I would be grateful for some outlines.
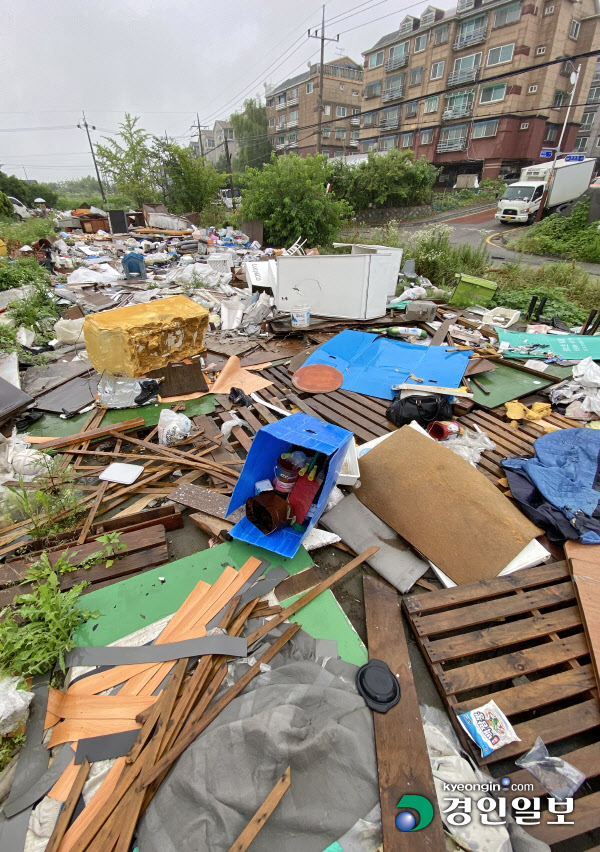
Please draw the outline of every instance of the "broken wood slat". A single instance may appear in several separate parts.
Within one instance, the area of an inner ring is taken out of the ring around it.
[[[48,749],[67,742],[75,743],[79,740],[97,736],[121,733],[126,730],[132,730],[139,727],[134,719],[90,719],[68,720],[57,724],[53,727],[50,738],[45,744]]]
[[[67,830],[90,770],[90,764],[87,758],[85,758],[79,767],[68,796],[63,805],[47,846],[45,852],[58,852],[62,840]]]
[[[253,406],[254,409],[261,418],[265,420],[267,424],[275,423],[278,419],[273,412],[269,410],[269,408],[265,406],[260,403],[255,402]]]
[[[262,426],[260,422],[252,412],[245,406],[240,406],[234,410],[241,418],[243,418],[254,433],[258,432]]]
[[[587,780],[597,778],[600,773],[600,743],[597,742],[592,744],[561,755],[562,759],[574,766],[585,775]],[[527,769],[522,769],[510,774],[511,785],[527,783],[533,783],[534,787],[532,794],[538,796],[540,795],[545,796],[549,794],[546,790]]]
[[[564,546],[564,550],[573,579],[583,623],[589,646],[597,684],[600,688],[600,603],[598,597],[598,592],[600,580],[600,546],[581,545],[575,542],[568,541]]]
[[[118,695],[90,696],[75,696],[50,688],[49,693],[46,720],[44,726],[45,730],[55,724],[55,719],[71,719],[75,720],[88,719],[135,719],[138,714],[153,704],[156,700],[154,696],[122,697]]]
[[[338,397],[336,392],[325,394],[316,394],[310,397],[311,402],[314,406],[315,402],[328,409],[332,412],[331,417],[338,416],[340,420],[347,420],[354,423],[378,437],[386,435],[392,430],[385,422],[381,423],[379,418],[372,415],[370,411],[365,411],[342,397]]]
[[[310,396],[309,403],[310,409],[317,413],[320,418],[340,426],[355,434],[359,438],[365,441],[369,441],[376,437],[380,437],[385,431],[374,426],[371,429],[371,424],[361,425],[359,416],[353,417],[348,416],[349,412],[343,416],[333,410],[331,406],[327,405],[319,399]],[[302,400],[302,405],[297,407],[304,407],[304,403]]]
[[[451,327],[456,321],[454,318],[443,320],[440,327],[435,331],[429,345],[441,346],[444,343]]]
[[[401,694],[400,701],[385,713],[373,712],[384,849],[388,852],[399,852],[406,849],[428,852],[436,852],[444,848],[444,836],[441,818],[434,805],[433,819],[429,825],[411,835],[397,829],[395,821],[399,803],[405,794],[423,796],[431,803],[437,803],[437,799],[403,625],[399,598],[396,590],[379,578],[363,576],[363,585],[369,658],[386,662],[399,683]]]
[[[291,781],[290,774],[291,770],[289,765],[283,774],[254,815],[249,823],[230,848],[229,852],[246,852],[254,840],[289,788]]]
[[[232,433],[246,452],[248,452],[252,443],[252,438],[248,436],[241,426],[234,426],[232,429]],[[234,419],[228,412],[224,412],[219,415],[224,423],[229,422]]]
[[[105,437],[115,432],[120,433],[145,427],[145,422],[143,418],[136,418],[131,420],[109,426],[105,428],[92,429],[70,436],[54,439],[41,443],[36,446],[36,450],[43,450],[58,449],[82,442],[87,442]],[[124,437],[119,434],[118,438]]]

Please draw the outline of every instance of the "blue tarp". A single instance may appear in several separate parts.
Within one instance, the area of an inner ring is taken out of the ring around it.
[[[306,360],[305,365],[316,364],[327,364],[339,370],[343,376],[342,389],[389,400],[395,396],[391,385],[410,383],[418,389],[420,383],[408,378],[412,374],[423,380],[422,384],[457,388],[464,374],[471,351],[448,352],[445,346],[425,346],[384,338],[368,332],[345,330],[317,349]]]
[[[507,459],[502,462],[507,474],[512,493],[522,505],[524,511],[535,522],[550,521],[563,538],[577,538],[583,543],[600,544],[600,475],[599,471],[600,431],[581,428],[573,428],[553,432],[538,438],[533,444],[535,455],[531,457]],[[551,520],[553,514],[551,507],[558,510],[568,524]],[[527,488],[527,480],[537,489],[537,493]],[[531,512],[537,513],[537,520],[532,517]]]

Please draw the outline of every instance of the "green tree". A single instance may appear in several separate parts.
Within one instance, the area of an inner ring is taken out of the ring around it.
[[[156,138],[155,147],[161,162],[166,179],[166,199],[169,209],[176,213],[194,212],[201,212],[213,199],[221,183],[222,179],[213,166],[196,156],[190,149]]]
[[[240,149],[234,159],[234,169],[242,170],[247,166],[260,168],[264,164],[269,162],[272,149],[272,145],[268,135],[268,129],[266,111],[266,106],[257,99],[252,98],[245,101],[243,112],[235,113],[230,116],[231,126]]]
[[[5,218],[12,218],[14,213],[13,207],[6,194],[0,191],[0,219]]]
[[[34,199],[38,197],[43,197],[50,208],[56,206],[57,194],[51,185],[38,183],[35,181],[23,181],[14,176],[10,176],[0,171],[0,191],[9,196],[15,197],[28,207],[33,207]]]
[[[338,161],[333,166],[332,185],[339,196],[345,198],[358,212],[371,206],[380,207],[415,205],[429,202],[438,170],[423,158],[416,160],[413,151],[393,149],[386,154],[370,153],[367,161],[354,166]]]
[[[242,194],[240,221],[258,219],[263,221],[266,242],[276,246],[286,246],[292,244],[300,237],[307,239],[309,246],[323,245],[335,239],[341,227],[349,219],[353,212],[347,201],[336,199],[335,194],[326,190],[332,176],[331,166],[326,158],[318,154],[301,158],[294,154],[277,157],[273,152],[270,162],[261,170],[254,168],[246,168],[247,185]]]
[[[119,140],[105,138],[107,145],[97,145],[96,152],[101,169],[112,179],[118,192],[132,199],[137,206],[141,206],[144,202],[155,202],[158,198],[158,188],[160,184],[159,163],[150,143],[151,135],[138,126],[139,118],[126,113],[124,121],[120,126]]]

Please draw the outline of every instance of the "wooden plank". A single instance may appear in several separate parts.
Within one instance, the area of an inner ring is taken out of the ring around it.
[[[245,852],[250,846],[289,788],[291,783],[290,776],[291,769],[289,765],[283,774],[254,815],[248,824],[230,848],[229,852]]]
[[[430,342],[430,345],[441,346],[444,342],[448,334],[450,328],[455,322],[455,318],[444,320],[439,328],[435,332]]]
[[[358,437],[365,441],[369,441],[384,434],[383,430],[376,431],[377,427],[371,428],[370,423],[367,428],[357,423],[354,418],[344,417],[340,416],[329,407],[312,397],[310,398],[310,408],[327,421],[332,422],[352,432]]]
[[[577,627],[582,623],[578,606],[572,606],[542,615],[537,615],[499,625],[467,632],[433,641],[426,639],[422,643],[433,663],[456,659],[540,637],[546,636],[551,632]]]
[[[527,612],[535,608],[543,608],[575,600],[575,592],[572,582],[568,580],[546,588],[536,589],[511,596],[507,596],[479,604],[474,604],[428,615],[414,617],[415,627],[420,635],[432,635],[446,631],[459,629]]]
[[[384,848],[387,852],[397,852],[426,850],[436,852],[444,848],[444,837],[441,819],[435,808],[432,822],[421,831],[413,832],[399,831],[395,823],[399,802],[404,795],[422,795],[432,803],[437,802],[435,789],[403,625],[398,595],[395,589],[377,577],[363,576],[363,583],[369,658],[386,661],[399,682],[401,693],[401,701],[385,713],[373,713]]]
[[[600,688],[600,600],[598,594],[600,586],[600,546],[580,545],[574,542],[566,542],[565,547],[565,552],[572,575],[580,608],[585,631],[588,641],[597,684]]]
[[[587,641],[583,632],[562,640],[552,641],[530,648],[512,651],[494,658],[462,666],[445,671],[439,676],[446,694],[453,694],[507,680],[558,665],[589,653]]]
[[[426,594],[407,597],[403,600],[404,607],[410,614],[421,613],[426,613],[439,609],[444,609],[464,603],[476,602],[520,589],[526,589],[538,586],[545,586],[558,580],[568,579],[570,575],[565,561],[524,569],[513,573],[509,575],[475,582]]]
[[[245,406],[240,406],[236,409],[236,413],[242,418],[243,418],[255,434],[263,426],[253,413]]]
[[[85,757],[78,770],[66,800],[61,810],[46,848],[46,852],[58,852],[60,846],[63,838],[66,832],[90,770],[90,763]]]
[[[93,429],[70,436],[54,439],[38,444],[36,450],[44,450],[57,449],[69,446],[76,443],[87,442],[100,438],[106,437],[113,432],[124,432],[145,427],[145,422],[143,418],[136,418],[128,421],[97,429]],[[117,437],[124,437],[120,435]]]
[[[365,418],[356,408],[347,407],[336,400],[334,394],[317,394],[310,398],[311,406],[317,410],[321,410],[330,421],[335,422],[341,425],[347,422],[352,424],[352,431],[358,434],[358,428],[375,437],[380,437],[387,434],[390,430],[384,426]]]
[[[563,843],[592,831],[600,826],[600,792],[595,792],[575,800],[574,813],[565,818],[573,823],[563,825],[549,824],[558,818],[546,812],[542,816],[543,824],[535,826],[527,826],[526,830],[534,837],[555,848],[557,844]],[[593,852],[586,843],[585,847],[578,845],[572,848],[585,848]]]

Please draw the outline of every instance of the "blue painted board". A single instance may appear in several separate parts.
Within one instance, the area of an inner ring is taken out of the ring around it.
[[[391,385],[409,383],[418,388],[420,383],[408,377],[414,375],[423,380],[425,384],[443,387],[458,387],[467,367],[470,351],[448,352],[446,346],[423,346],[377,336],[367,332],[345,330],[317,349],[306,360],[305,365],[316,364],[327,364],[339,370],[343,377],[342,389],[389,400],[395,396]]]

